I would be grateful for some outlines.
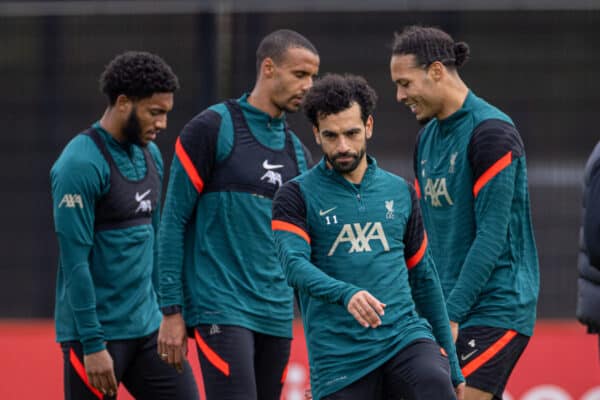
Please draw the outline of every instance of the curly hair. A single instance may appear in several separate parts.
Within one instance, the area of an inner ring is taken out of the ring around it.
[[[362,122],[366,122],[368,117],[372,114],[375,108],[377,99],[377,94],[369,85],[363,77],[349,74],[344,75],[334,74],[326,74],[324,77],[315,82],[304,98],[302,106],[304,113],[314,126],[318,126],[318,119],[329,115],[338,113],[351,107],[354,102],[360,105]]]
[[[106,67],[100,77],[99,83],[101,92],[107,96],[111,106],[115,104],[117,97],[122,94],[134,99],[140,99],[150,97],[156,93],[174,93],[179,87],[178,78],[173,72],[170,66],[162,59],[158,56],[147,52],[135,51],[128,51],[115,57]]]
[[[463,42],[455,42],[449,34],[435,27],[426,27],[414,25],[405,28],[400,34],[395,33],[394,41],[392,45],[392,55],[407,55],[411,54],[415,56],[418,64],[428,66],[434,62],[438,61],[449,67],[456,68],[460,67],[467,62],[470,54],[470,49],[467,43]]]
[[[264,37],[257,48],[256,55],[256,64],[257,72],[260,71],[260,65],[266,58],[270,58],[276,63],[280,63],[286,51],[291,48],[302,48],[307,50],[316,55],[318,55],[317,49],[307,38],[295,31],[287,29],[282,29],[273,32]]]

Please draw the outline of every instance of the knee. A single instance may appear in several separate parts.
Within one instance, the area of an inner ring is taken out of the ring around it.
[[[415,391],[418,395],[414,399],[449,399],[447,400],[455,399],[455,395],[449,372],[443,368],[432,368],[421,372],[418,381],[418,386]]]

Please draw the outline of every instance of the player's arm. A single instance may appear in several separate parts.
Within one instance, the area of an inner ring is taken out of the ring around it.
[[[89,257],[94,241],[95,200],[102,192],[102,165],[90,161],[85,150],[71,148],[62,156],[63,160],[60,166],[55,166],[51,172],[51,180],[55,229],[58,240],[60,256],[60,267],[65,283],[67,298],[73,312],[73,316],[83,349],[85,370],[91,385],[106,394],[113,395],[118,388],[114,372],[112,359],[106,348],[104,333],[96,312],[96,304],[95,289],[90,270]],[[73,143],[74,147],[83,142],[86,138],[79,138],[80,142]]]
[[[452,336],[441,285],[427,244],[427,237],[424,227],[417,197],[414,189],[409,185],[412,207],[404,237],[406,266],[409,270],[409,281],[413,298],[419,312],[430,323],[436,340],[445,351],[450,361],[452,382],[455,387],[464,381],[459,365]]]
[[[460,324],[476,301],[481,291],[486,284],[506,244],[514,194],[517,168],[524,155],[523,144],[515,127],[503,121],[489,119],[476,128],[469,145],[468,154],[473,173],[473,189],[476,235],[463,264],[457,283],[448,296],[447,305],[450,320]]]
[[[422,128],[417,135],[414,149],[413,154],[413,165],[414,179],[413,183],[417,196],[417,198],[421,199],[421,193],[420,184],[418,179],[419,177],[419,173],[418,166],[420,162],[419,159],[419,150],[420,140],[423,134],[424,128]]]
[[[154,232],[153,261],[152,282],[156,293],[159,294],[158,252],[159,244],[160,213],[162,201],[161,200],[162,187],[164,172],[164,166],[162,156],[157,146],[152,143],[148,146],[155,163],[160,180],[160,184],[156,206],[152,211],[152,224]]]
[[[205,181],[210,177],[215,162],[217,141],[221,118],[219,114],[210,110],[206,110],[190,121],[183,129],[176,142],[175,153],[172,161],[160,228],[158,258],[160,274],[159,284],[161,297],[161,306],[183,306],[182,283],[182,274],[184,247],[184,235],[185,229],[194,212],[198,198],[203,192]]]
[[[94,241],[95,202],[101,191],[101,176],[100,167],[95,165],[76,151],[65,151],[61,157],[62,161],[60,165],[55,165],[51,172],[51,178],[54,221],[60,252],[60,268],[65,280],[67,299],[72,307],[74,320],[83,345],[84,355],[105,349],[104,334],[96,312],[95,290],[89,266],[89,257]]]
[[[586,217],[583,223],[584,235],[588,252],[590,264],[599,268],[600,268],[600,161],[597,161],[591,172],[586,208]]]
[[[187,124],[176,141],[175,154],[171,165],[170,174],[160,227],[158,263],[159,269],[159,294],[161,308],[164,316],[159,331],[157,350],[163,360],[175,367],[178,371],[182,371],[184,357],[187,352],[187,338],[185,324],[182,316],[183,296],[183,284],[182,275],[184,254],[185,230],[194,213],[198,197],[202,194],[205,181],[210,177],[215,162],[217,141],[221,118],[216,112],[207,110],[198,115]]]
[[[287,183],[278,190],[273,203],[273,216],[272,225],[277,251],[289,284],[294,288],[311,296],[330,303],[336,303],[347,306],[352,296],[361,290],[359,288],[331,277],[310,262],[311,250],[311,243],[306,217],[306,206],[298,182],[292,181]]]

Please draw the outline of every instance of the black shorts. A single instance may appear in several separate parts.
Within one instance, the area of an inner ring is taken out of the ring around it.
[[[344,388],[330,395],[324,397],[323,400],[378,400],[382,399],[391,400],[455,400],[456,398],[450,375],[450,369],[448,360],[437,343],[429,339],[420,339],[413,342],[398,352],[395,356],[380,367]]]
[[[493,394],[495,399],[501,399],[507,382],[514,367],[529,342],[529,337],[518,333],[515,331],[502,328],[479,326],[474,326],[460,329],[456,344],[456,349],[462,372],[468,386]]]
[[[194,330],[194,338],[197,344],[199,360],[203,377],[206,396],[206,400],[280,400],[282,388],[285,380],[291,345],[291,339],[261,334],[239,326],[221,325],[213,324],[211,325],[199,325]]]
[[[121,382],[134,397],[138,399],[163,400],[176,399],[195,400],[199,398],[196,383],[189,363],[185,361],[183,374],[179,374],[174,368],[161,360],[157,352],[157,331],[152,334],[138,339],[116,340],[107,342],[107,349],[113,359],[115,374],[117,382]],[[65,400],[88,400],[109,399],[114,397],[104,396],[95,388],[90,385],[85,370],[83,362],[83,350],[80,341],[61,342],[64,364],[64,386]]]

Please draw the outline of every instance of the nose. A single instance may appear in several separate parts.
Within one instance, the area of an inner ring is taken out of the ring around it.
[[[340,153],[345,153],[351,150],[350,146],[349,145],[345,136],[341,135],[338,140],[337,147],[337,152]]]
[[[397,102],[403,102],[407,97],[405,92],[403,88],[399,86],[397,87],[396,98]]]
[[[162,130],[166,129],[167,125],[167,116],[165,115],[160,115],[155,121],[155,127],[158,129]]]
[[[313,85],[313,78],[312,76],[308,76],[307,78],[303,80],[303,83],[302,87],[303,91],[308,91]]]

